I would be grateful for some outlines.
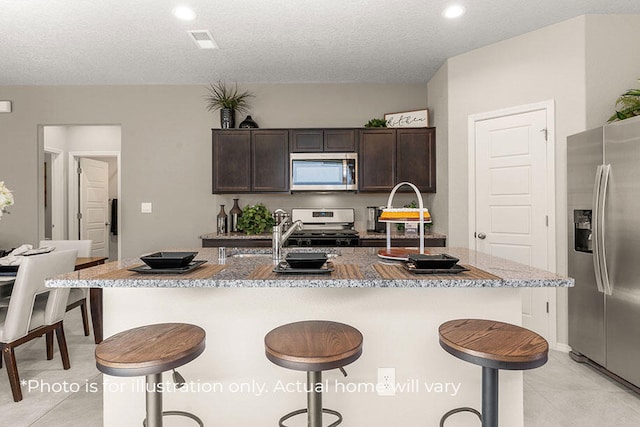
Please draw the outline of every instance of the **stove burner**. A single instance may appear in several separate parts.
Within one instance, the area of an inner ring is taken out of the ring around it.
[[[287,242],[287,246],[358,246],[359,242],[358,232],[350,229],[340,229],[336,230],[326,229],[304,229],[301,231],[292,233]]]

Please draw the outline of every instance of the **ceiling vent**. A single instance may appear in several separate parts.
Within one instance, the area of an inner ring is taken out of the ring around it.
[[[216,43],[211,34],[208,30],[193,30],[191,31],[187,31],[191,38],[197,46],[201,49],[217,49],[218,47],[217,43]]]

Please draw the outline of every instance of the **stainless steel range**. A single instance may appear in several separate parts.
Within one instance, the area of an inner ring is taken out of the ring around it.
[[[340,246],[358,246],[359,242],[359,237],[358,233],[354,228],[355,215],[354,209],[344,208],[322,209],[313,209],[302,208],[298,209],[292,209],[291,216],[291,221],[301,220],[304,225],[303,230],[292,233],[284,246],[323,246],[327,247]]]

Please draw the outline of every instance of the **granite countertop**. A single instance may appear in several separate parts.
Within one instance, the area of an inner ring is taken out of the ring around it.
[[[126,259],[55,277],[46,281],[48,287],[92,287],[99,288],[122,287],[170,288],[177,287],[251,288],[260,287],[297,288],[341,287],[350,288],[377,288],[482,287],[573,287],[573,279],[463,248],[428,248],[427,253],[447,253],[460,259],[460,264],[475,267],[497,277],[489,279],[476,279],[454,274],[434,276],[427,274],[406,274],[410,277],[386,279],[375,269],[388,265],[401,265],[400,262],[382,259],[377,256],[378,248],[358,248],[292,248],[288,251],[326,251],[335,267],[354,268],[361,273],[361,278],[336,278],[328,274],[299,276],[295,275],[280,275],[272,279],[259,279],[251,278],[258,268],[269,271],[273,264],[268,249],[249,248],[226,250],[226,258],[222,263],[218,263],[218,248],[177,249],[173,248],[167,250],[198,251],[197,259],[207,260],[207,265],[224,265],[223,269],[208,278],[189,279],[175,275],[168,276],[136,274],[126,278],[112,279],[100,277],[121,269],[142,264],[139,258]],[[254,255],[242,257],[237,253]]]
[[[215,232],[201,235],[199,239],[265,239],[269,240],[273,237],[271,233],[263,233],[255,235],[248,235],[244,233],[231,233],[220,235]],[[386,233],[381,233],[366,231],[359,231],[359,235],[360,239],[386,239]],[[418,239],[420,235],[416,234],[392,233],[392,239]],[[447,235],[436,233],[429,233],[425,232],[424,239],[445,239]]]
[[[382,233],[367,231],[359,232],[359,239],[386,239],[386,233]],[[391,238],[394,239],[419,239],[419,233],[414,234],[410,233],[393,233],[392,231]],[[430,233],[425,230],[424,239],[446,239],[446,235],[438,233]]]

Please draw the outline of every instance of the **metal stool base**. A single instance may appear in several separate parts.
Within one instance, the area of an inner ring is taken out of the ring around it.
[[[197,423],[198,423],[199,427],[204,427],[204,424],[200,418],[193,414],[187,412],[181,411],[163,411],[161,416],[181,416],[192,419],[193,420]],[[143,427],[146,427],[147,423],[147,422],[146,418],[143,422]]]
[[[306,414],[308,411],[307,407],[304,409],[297,410],[289,413],[280,418],[279,423],[279,427],[288,427],[282,423],[286,422],[285,421],[295,416],[302,414]],[[339,419],[326,427],[335,427],[342,423],[342,415],[337,411],[325,408],[322,408],[322,413],[330,414],[335,416]]]
[[[473,408],[469,407],[459,407],[461,408],[456,408],[451,410],[444,414],[440,420],[440,424],[439,425],[440,427],[444,427],[444,423],[448,417],[457,413],[464,412],[470,412],[476,414],[482,423],[482,416],[480,412]]]

